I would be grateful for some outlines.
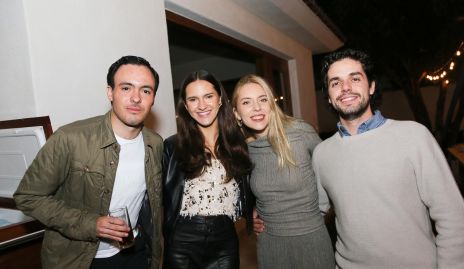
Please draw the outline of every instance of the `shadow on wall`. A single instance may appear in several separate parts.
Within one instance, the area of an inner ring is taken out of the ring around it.
[[[155,112],[151,111],[148,115],[144,122],[145,127],[146,127],[152,130],[158,130],[160,121],[161,120]]]

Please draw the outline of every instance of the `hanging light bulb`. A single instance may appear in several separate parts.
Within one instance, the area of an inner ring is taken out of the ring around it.
[[[450,80],[443,81],[443,80],[447,75],[447,71],[445,71],[446,67],[446,64],[437,70],[432,74],[426,74],[425,78],[429,80],[430,81],[442,80],[444,84],[448,84]],[[450,60],[449,58],[448,62],[449,66],[448,65],[449,70],[454,70],[456,58],[461,56],[461,54],[464,54],[464,41],[463,41],[455,52],[455,55],[452,55]]]

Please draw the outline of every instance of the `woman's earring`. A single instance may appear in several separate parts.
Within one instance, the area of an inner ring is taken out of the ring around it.
[[[243,125],[243,123],[241,119],[237,120],[237,123],[239,127],[242,127]]]

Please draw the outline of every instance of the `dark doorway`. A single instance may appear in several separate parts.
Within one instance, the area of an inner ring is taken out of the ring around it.
[[[273,87],[278,105],[288,114],[292,115],[292,109],[288,73],[287,61],[276,57],[257,48],[244,43],[219,32],[173,13],[167,12],[167,21],[171,66],[173,79],[175,102],[177,101],[178,92],[181,82],[186,75],[191,72],[200,69],[205,69],[214,74],[220,79],[230,98],[234,87],[237,81],[244,75],[251,73],[257,74],[265,78]]]

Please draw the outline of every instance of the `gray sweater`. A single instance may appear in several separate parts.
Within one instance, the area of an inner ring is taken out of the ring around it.
[[[318,201],[317,186],[314,175],[311,156],[314,148],[321,141],[314,129],[309,125],[301,121],[296,121],[292,126],[286,129],[294,159],[298,165],[291,167],[287,166],[280,168],[278,164],[278,159],[267,139],[263,138],[254,141],[248,144],[251,158],[255,166],[251,176],[251,188],[257,199],[256,205],[258,214],[264,220],[266,232],[273,235],[282,236],[292,236],[306,234],[317,229],[323,225],[323,220],[318,207]]]
[[[336,262],[341,268],[372,269],[409,268],[432,269],[464,269],[464,203],[442,152],[434,138],[425,127],[414,122],[388,120],[382,126],[362,134],[342,138],[338,133],[318,145],[314,153],[314,169],[317,177],[333,203],[336,215],[336,223],[338,235],[336,246]],[[434,236],[430,219],[434,219],[438,235]],[[321,204],[326,201],[321,194]]]

